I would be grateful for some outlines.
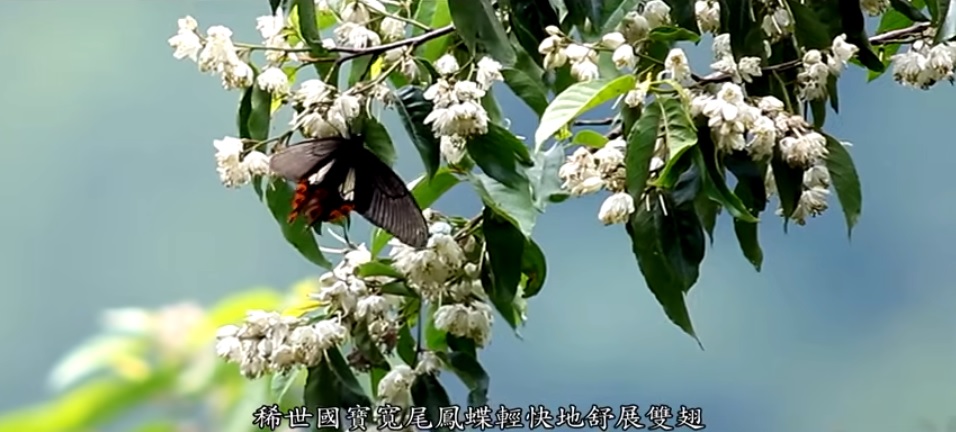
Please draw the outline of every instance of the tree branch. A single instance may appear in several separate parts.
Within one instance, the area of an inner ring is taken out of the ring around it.
[[[303,59],[305,63],[334,62],[340,64],[363,56],[372,55],[378,55],[394,49],[409,46],[413,48],[430,40],[449,34],[455,30],[453,24],[432,30],[417,36],[389,43],[360,49],[344,47],[332,47],[327,50],[331,52],[339,52],[348,54],[334,58],[309,58]]]

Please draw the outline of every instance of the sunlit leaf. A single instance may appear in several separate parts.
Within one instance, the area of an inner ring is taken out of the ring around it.
[[[535,133],[535,147],[540,147],[544,142],[578,116],[631,90],[635,83],[635,77],[631,75],[627,75],[611,80],[599,80],[577,83],[569,87],[558,95],[547,108]]]

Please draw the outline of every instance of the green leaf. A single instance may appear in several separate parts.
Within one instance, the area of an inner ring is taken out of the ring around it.
[[[950,41],[956,34],[956,7],[954,7],[956,0],[939,0],[939,17],[942,19],[937,19],[937,30],[933,43],[938,44],[946,41]],[[933,0],[929,0],[931,4]]]
[[[892,8],[913,22],[929,22],[930,20],[922,11],[907,0],[890,0],[890,4]]]
[[[506,291],[496,287],[495,278],[489,258],[486,254],[481,260],[480,273],[480,280],[483,290],[491,300],[494,307],[505,320],[512,329],[517,333],[518,327],[522,322],[522,317],[514,301],[517,297],[514,295],[508,297]]]
[[[514,65],[516,58],[508,37],[500,21],[494,11],[491,0],[471,0],[469,1],[454,1],[449,3],[452,20],[456,28],[456,33],[465,43],[473,53],[478,54],[485,52],[491,55],[491,57],[505,65]]]
[[[595,131],[587,129],[579,131],[572,139],[571,143],[594,148],[602,148],[609,141],[607,137]]]
[[[627,146],[625,154],[626,178],[626,189],[634,199],[638,204],[642,195],[646,188],[650,173],[650,163],[653,157],[654,150],[664,112],[660,100],[656,99],[649,105],[627,134]]]
[[[433,303],[429,305],[426,315],[425,315],[423,335],[424,339],[423,344],[426,349],[437,352],[445,352],[448,348],[447,340],[448,336],[446,332],[435,327],[434,318],[435,314],[439,308],[438,304]]]
[[[441,420],[441,414],[442,408],[453,406],[446,391],[436,376],[431,374],[423,374],[417,376],[411,386],[411,393],[414,406],[425,408],[425,415],[431,425],[437,425]],[[450,430],[446,427],[435,427],[431,429],[435,432],[446,432]]]
[[[528,169],[527,173],[531,184],[531,191],[535,208],[542,213],[549,202],[562,202],[568,197],[568,193],[562,189],[562,182],[557,172],[565,161],[565,154],[561,145],[554,145],[549,150],[542,152],[536,152],[534,156],[534,165]]]
[[[310,0],[295,0],[300,33],[303,40],[309,47],[312,51],[312,54],[319,54],[327,50],[322,45],[320,32],[318,28],[318,21],[316,15],[315,2]]]
[[[371,407],[372,403],[353,374],[338,348],[331,348],[326,351],[326,356],[317,366],[309,367],[303,394],[304,398],[304,405],[310,407],[337,407],[343,409],[358,406]],[[334,427],[326,430],[336,430]]]
[[[524,250],[528,240],[522,233],[507,217],[500,215],[492,208],[486,206],[483,211],[482,227],[488,258],[484,263],[490,267],[493,285],[485,288],[492,302],[507,319],[513,307],[513,303],[521,280]]]
[[[518,227],[525,236],[530,237],[539,211],[535,207],[530,187],[519,189],[510,188],[483,174],[477,173],[468,175],[470,181],[474,186],[484,205],[495,209],[497,214],[508,218],[514,225]]]
[[[365,146],[381,160],[390,166],[393,165],[397,158],[396,150],[387,130],[382,124],[372,117],[369,117],[364,120],[364,127],[363,134],[365,141]]]
[[[747,259],[755,268],[759,272],[761,269],[763,258],[763,253],[759,243],[758,234],[758,224],[746,222],[735,219],[734,224],[735,234],[742,252]],[[756,213],[755,201],[766,196],[765,192],[761,192],[752,190],[750,184],[745,182],[739,182],[735,189],[735,193],[750,210]]]
[[[879,59],[873,51],[866,33],[865,24],[865,18],[859,0],[838,0],[838,9],[836,14],[839,18],[841,24],[839,32],[835,31],[830,33],[831,38],[836,36],[840,33],[845,34],[848,42],[858,47],[859,50],[856,56],[860,63],[870,70],[881,71],[885,69],[883,62]]]
[[[495,125],[504,125],[504,115],[499,104],[496,99],[493,92],[487,92],[483,98],[481,98],[480,103],[485,110],[489,118],[489,123]]]
[[[645,109],[644,115],[653,110],[660,110],[659,128],[663,130],[662,135],[669,152],[669,160],[662,170],[660,178],[665,179],[671,176],[675,166],[681,160],[681,156],[689,149],[696,145],[698,140],[696,128],[681,99],[677,96],[665,96],[661,95]]]
[[[407,132],[421,157],[428,177],[434,176],[440,164],[440,148],[439,141],[435,136],[429,126],[424,124],[424,120],[432,110],[432,103],[425,99],[421,88],[413,86],[406,86],[397,90],[396,95],[397,103],[395,104]]]
[[[832,183],[841,205],[846,221],[848,237],[852,236],[852,230],[858,221],[862,211],[862,199],[861,184],[855,166],[849,153],[841,142],[826,134],[828,154],[826,158],[826,165],[829,171]]]
[[[751,214],[743,203],[729,188],[718,164],[716,149],[712,140],[710,129],[704,124],[698,126],[698,146],[693,149],[692,155],[694,162],[706,175],[703,183],[705,191],[715,200],[719,202],[735,218],[748,222],[756,223],[758,219]]]
[[[507,86],[540,117],[544,113],[548,106],[547,95],[547,90],[540,79],[534,79],[523,71],[511,68],[503,68],[501,72]]]
[[[281,179],[273,179],[264,191],[264,198],[269,209],[275,219],[279,224],[285,239],[306,259],[322,268],[330,270],[333,266],[324,256],[320,250],[312,231],[308,229],[303,218],[299,218],[292,224],[287,223],[287,219],[290,214],[294,191],[288,183]]]
[[[894,10],[889,10],[881,18],[876,34],[881,34],[890,31],[905,28],[913,24],[913,21],[902,14]],[[878,78],[886,72],[886,68],[889,64],[892,56],[897,53],[901,45],[899,44],[891,44],[879,47],[879,55],[885,67],[883,71],[876,72],[872,70],[868,71],[868,81],[872,81]]]
[[[252,85],[244,91],[237,117],[240,138],[250,139],[259,141],[267,139],[269,134],[269,127],[271,116],[271,107],[272,97],[270,93],[260,88],[256,85]]]
[[[657,27],[650,31],[648,38],[655,41],[666,42],[690,41],[696,43],[700,41],[700,36],[692,31],[678,27]]]
[[[795,35],[800,44],[809,49],[825,49],[830,47],[832,41],[829,36],[830,32],[822,22],[814,11],[797,0],[786,0],[789,6],[794,19]]]
[[[601,20],[600,0],[565,0],[565,4],[567,8],[568,14],[564,19],[568,24],[577,26],[580,31],[584,32],[586,29],[584,25],[586,20],[590,20],[592,24],[590,33],[600,29],[599,24]],[[562,24],[562,29],[569,34],[570,27]]]
[[[532,239],[528,238],[522,252],[521,265],[521,273],[527,278],[522,295],[525,299],[533,297],[539,293],[543,286],[547,275],[547,267],[546,258],[543,252],[537,243]]]
[[[717,217],[720,212],[720,205],[705,194],[700,194],[695,200],[694,204],[702,226],[710,239],[712,245],[714,241],[713,233],[716,226]]]
[[[59,391],[72,386],[88,377],[111,367],[117,359],[126,356],[139,357],[144,350],[144,342],[138,338],[123,334],[105,334],[93,337],[74,349],[57,363],[50,374],[49,382],[53,388]]]
[[[442,167],[432,176],[424,175],[409,183],[409,188],[415,200],[422,209],[427,208],[431,206],[445,193],[461,181],[447,168]],[[372,232],[372,237],[370,242],[371,252],[373,256],[377,256],[392,237],[389,233],[376,227]]]
[[[575,83],[559,94],[546,109],[535,133],[535,147],[540,147],[544,142],[578,116],[631,90],[635,84],[635,77],[631,75],[625,75],[612,80],[598,80]]]
[[[826,99],[817,99],[809,102],[813,118],[813,125],[817,128],[821,128],[824,126],[826,118]]]
[[[476,357],[470,353],[459,351],[454,351],[444,356],[443,360],[448,366],[459,378],[462,382],[470,391],[468,395],[468,406],[477,407],[487,405],[488,401],[487,395],[490,384],[490,379],[486,372]]]
[[[404,275],[393,267],[388,263],[378,260],[374,260],[357,266],[355,271],[357,276],[361,277],[384,276],[396,279],[404,279]]]
[[[421,3],[434,3],[434,10],[432,11],[430,19],[427,20],[422,17],[415,16],[417,21],[423,23],[428,23],[430,28],[435,29],[444,27],[452,23],[452,17],[449,7],[448,0],[426,0]],[[420,56],[432,63],[445,54],[450,42],[450,35],[445,35],[424,43],[420,49]]]
[[[402,281],[395,281],[381,286],[380,290],[382,294],[387,294],[413,298],[419,298],[418,294],[413,291]]]
[[[277,402],[282,400],[291,387],[296,381],[303,369],[293,369],[285,372],[277,372],[272,374],[270,385],[270,399],[271,399]]]
[[[603,20],[599,25],[601,29],[601,35],[613,32],[627,14],[628,13],[636,10],[640,0],[604,0],[602,3],[601,16]]]
[[[626,228],[632,242],[632,248],[648,287],[671,321],[699,343],[688,312],[684,297],[686,292],[692,285],[690,269],[697,269],[699,262],[694,263],[691,254],[668,255],[680,250],[677,232],[684,223],[692,227],[691,218],[684,212],[691,212],[695,221],[697,216],[690,210],[681,209],[680,224],[676,212],[678,208],[669,197],[666,191],[650,190],[648,199],[636,206],[636,210]],[[675,268],[674,261],[680,262],[680,266]],[[662,205],[663,201],[667,207],[666,214]],[[702,230],[698,223],[696,230]]]
[[[417,344],[411,330],[411,326],[406,323],[399,331],[399,338],[396,346],[396,350],[400,358],[408,365],[414,365],[416,362],[416,356]]]
[[[533,163],[527,148],[515,135],[503,127],[490,123],[486,134],[474,136],[467,140],[466,147],[468,153],[485,174],[511,188],[519,189],[528,187],[528,180],[524,171],[518,167],[518,162],[529,166]]]

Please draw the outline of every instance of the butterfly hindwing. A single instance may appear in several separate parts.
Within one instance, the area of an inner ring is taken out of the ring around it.
[[[270,169],[279,176],[287,180],[297,182],[314,173],[329,163],[332,155],[344,145],[349,144],[346,140],[339,138],[324,138],[311,140],[287,147],[272,155],[270,162]]]
[[[364,147],[359,147],[353,152],[354,188],[354,196],[355,210],[373,224],[390,233],[401,242],[413,247],[420,248],[426,246],[428,238],[428,227],[421,210],[411,193],[397,174],[386,164]]]

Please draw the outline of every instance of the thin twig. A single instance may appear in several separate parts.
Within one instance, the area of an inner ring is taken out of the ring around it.
[[[573,124],[575,126],[607,126],[613,124],[615,118],[611,117],[601,119],[583,119],[575,120]]]
[[[306,63],[335,62],[337,65],[361,57],[371,55],[378,55],[394,49],[409,46],[413,48],[428,41],[448,34],[454,31],[454,25],[449,25],[436,29],[432,30],[417,36],[381,45],[378,45],[360,49],[337,46],[327,48],[328,51],[345,53],[347,54],[336,58],[310,58],[304,59]]]

